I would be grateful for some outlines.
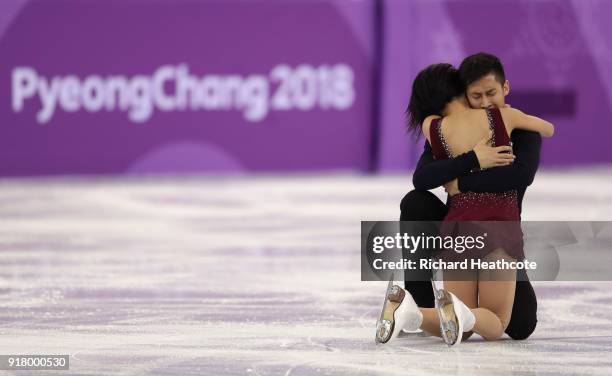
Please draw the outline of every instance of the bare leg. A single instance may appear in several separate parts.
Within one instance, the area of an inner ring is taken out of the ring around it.
[[[438,314],[436,308],[420,308],[420,310],[423,315],[423,320],[420,329],[430,334],[435,336],[442,337],[440,330],[440,322]]]
[[[453,293],[471,309],[476,319],[473,330],[487,340],[495,340],[500,338],[503,334],[510,321],[514,299],[516,280],[516,269],[507,270],[482,270],[478,272],[478,280],[472,275],[468,278],[462,278],[459,273],[477,273],[468,271],[445,271],[444,274],[450,278],[444,281],[444,286],[446,290]],[[421,329],[433,335],[441,337],[439,316],[435,308],[421,308],[423,319]],[[505,259],[509,261],[515,261],[502,249],[497,249],[485,257],[485,261],[494,261],[498,259]],[[464,336],[463,340],[471,336],[472,332],[467,332]]]
[[[478,308],[472,310],[476,318],[476,322],[473,330],[487,340],[495,340],[500,338],[503,334],[510,321],[514,299],[516,283],[516,269],[510,269],[508,270],[481,270],[479,273],[478,290],[479,300]],[[487,261],[494,261],[498,259],[505,259],[508,261],[515,261],[502,249],[497,249],[489,254],[485,259]]]

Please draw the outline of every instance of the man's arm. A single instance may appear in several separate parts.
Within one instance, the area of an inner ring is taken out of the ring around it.
[[[474,168],[479,168],[479,163],[475,151],[470,151],[460,155],[452,159],[434,160],[431,147],[428,142],[425,142],[424,150],[417,164],[413,177],[413,184],[416,190],[428,190],[438,187],[451,180],[468,173]]]
[[[524,188],[530,185],[533,181],[539,165],[541,142],[541,137],[538,133],[516,129],[512,133],[513,151],[516,156],[514,163],[507,166],[492,168],[461,176],[458,180],[459,191],[464,192],[472,191],[475,192],[502,192],[510,190]]]

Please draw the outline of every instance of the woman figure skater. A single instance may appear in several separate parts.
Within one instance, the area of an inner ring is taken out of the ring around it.
[[[516,268],[485,271],[471,270],[443,270],[444,289],[435,289],[435,308],[419,308],[410,294],[398,285],[389,285],[380,321],[376,325],[376,342],[386,343],[395,338],[402,329],[411,330],[421,329],[431,334],[442,337],[449,346],[455,346],[475,332],[487,340],[496,340],[502,336],[510,320],[514,298],[516,279]],[[554,132],[553,124],[512,108],[473,109],[469,107],[458,71],[451,64],[434,64],[421,71],[414,80],[410,102],[408,108],[408,127],[411,132],[424,134],[431,146],[435,159],[451,158],[471,150],[481,139],[489,137],[493,146],[510,145],[510,135],[515,128],[538,132],[545,137],[551,137]],[[448,261],[470,258],[477,258],[487,262],[502,260],[510,262],[524,259],[523,244],[516,190],[500,193],[478,193],[472,192],[458,193],[450,198],[449,209],[441,227],[441,235],[463,233],[470,225],[460,221],[511,221],[499,231],[496,226],[480,229],[494,234],[486,242],[488,246],[467,256],[445,248],[436,252],[435,258]]]

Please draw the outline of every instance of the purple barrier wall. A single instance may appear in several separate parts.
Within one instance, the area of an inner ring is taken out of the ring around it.
[[[498,55],[504,64],[512,88],[507,103],[527,112],[545,117],[557,125],[554,138],[544,140],[542,152],[542,165],[561,165],[612,162],[609,144],[612,136],[612,25],[607,18],[612,12],[612,1],[487,1],[483,0],[421,1],[385,0],[384,46],[378,167],[384,171],[405,171],[413,167],[422,150],[422,140],[417,146],[405,132],[404,111],[408,102],[412,81],[418,72],[429,64],[441,62],[460,63],[463,57],[476,52],[487,51]]]
[[[276,0],[254,1],[181,1],[93,0],[85,1],[11,0],[0,3],[0,108],[0,176],[23,175],[227,171],[275,171],[341,169],[367,169],[371,161],[374,100],[372,93],[374,65],[374,1],[296,1]]]
[[[332,169],[406,171],[413,167],[423,147],[406,135],[404,113],[414,75],[428,64],[439,62],[459,63],[464,56],[483,50],[502,57],[511,85],[510,105],[553,121],[557,127],[556,136],[543,144],[542,165],[564,165],[612,161],[607,142],[611,137],[612,99],[612,29],[606,17],[612,13],[612,2],[556,0],[535,2],[467,0],[438,1],[402,0],[276,0],[194,1],[88,0],[3,0],[0,5],[0,176],[27,175],[224,171],[295,171]],[[377,32],[377,4],[383,4],[382,40]],[[377,65],[381,64],[380,87],[376,82]]]

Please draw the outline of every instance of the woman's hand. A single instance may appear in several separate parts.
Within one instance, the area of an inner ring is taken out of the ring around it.
[[[515,157],[512,153],[512,149],[511,146],[504,146],[492,147],[488,145],[490,138],[484,138],[477,143],[473,150],[477,156],[480,168],[484,169],[492,167],[503,166],[509,165],[514,161]]]

